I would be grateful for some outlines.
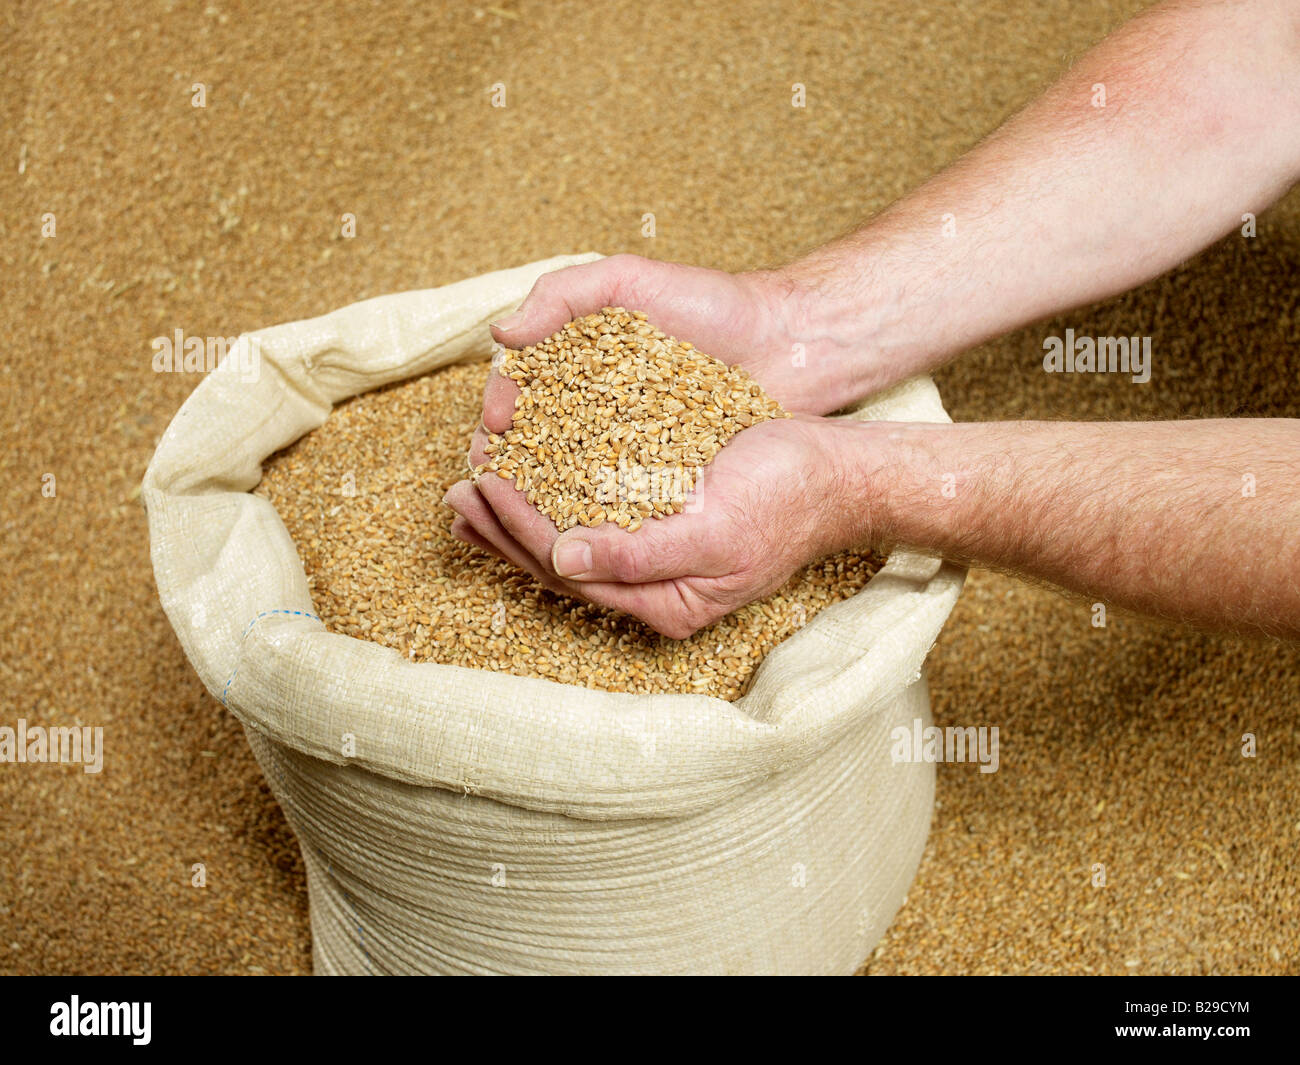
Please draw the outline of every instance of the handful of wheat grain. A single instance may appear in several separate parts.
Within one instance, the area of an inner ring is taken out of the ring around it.
[[[486,462],[475,471],[507,479],[563,531],[579,524],[593,528],[608,520],[634,532],[644,520],[681,512],[704,467],[735,434],[760,422],[790,416],[740,367],[732,367],[654,328],[643,313],[605,307],[601,312],[577,319],[547,339],[518,351],[507,350],[499,370],[521,388],[510,429],[488,437]]]

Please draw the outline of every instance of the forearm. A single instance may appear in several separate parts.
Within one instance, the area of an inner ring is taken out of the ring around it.
[[[1127,424],[1047,423],[928,425],[833,423],[836,488],[845,502],[841,544],[873,539],[922,547],[955,558],[1032,576],[1109,603],[1177,619],[1298,636],[1300,628],[1300,421],[1279,419]]]
[[[1126,290],[1178,264],[1278,198],[1300,175],[1300,7],[1288,0],[1162,4],[1122,28],[1083,58],[1059,83],[955,164],[851,236],[809,255],[783,272],[809,356],[844,362],[846,396],[858,396],[935,365],[977,343],[1037,319]]]

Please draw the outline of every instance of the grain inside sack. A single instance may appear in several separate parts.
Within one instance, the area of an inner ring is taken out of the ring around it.
[[[743,693],[764,656],[824,608],[860,591],[880,565],[869,553],[847,553],[812,563],[774,594],[739,610],[683,642],[667,639],[630,617],[554,594],[512,565],[450,536],[451,513],[439,502],[448,487],[465,476],[465,455],[479,419],[487,365],[455,366],[347,401],[321,427],[269,462],[257,493],[272,501],[298,546],[321,619],[331,630],[394,647],[413,661],[430,661],[555,680],[613,692],[684,692],[734,699]],[[668,518],[682,510],[705,467],[737,432],[787,413],[744,373],[656,330],[643,313],[609,308],[573,322],[535,346],[505,353],[498,369],[522,388],[511,429],[490,439],[482,475],[508,478],[561,529],[612,521],[634,532],[644,520]]]

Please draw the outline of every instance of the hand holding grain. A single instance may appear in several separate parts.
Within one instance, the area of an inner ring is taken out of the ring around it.
[[[816,426],[821,420],[804,416],[766,422],[738,434],[705,470],[690,505],[680,513],[646,523],[633,533],[608,522],[595,528],[576,526],[561,534],[552,520],[533,507],[511,481],[489,476],[453,485],[445,500],[459,514],[451,530],[457,537],[514,562],[552,590],[628,613],[665,635],[682,640],[734,610],[781,587],[803,565],[835,548],[840,529],[827,479],[829,467]],[[486,458],[481,436],[470,458],[478,463]]]
[[[682,639],[783,584],[795,570],[830,545],[817,513],[825,504],[815,426],[822,419],[807,417],[790,427],[790,416],[746,373],[665,334],[643,312],[607,307],[563,324],[548,337],[517,351],[510,348],[492,378],[516,384],[508,416],[494,422],[501,432],[479,428],[470,447],[475,480],[455,486],[445,499],[461,516],[452,533],[510,559],[551,587],[634,615],[666,635]]]
[[[846,391],[849,362],[831,351],[814,325],[817,296],[813,288],[792,283],[782,272],[762,271],[736,274],[622,254],[548,273],[539,278],[517,312],[492,325],[493,337],[508,349],[520,349],[554,334],[569,322],[612,305],[642,310],[662,331],[691,342],[727,364],[743,367],[784,409],[796,413],[826,414],[857,398]],[[491,432],[502,433],[510,424],[518,391],[510,381],[494,376],[486,386],[483,422]]]

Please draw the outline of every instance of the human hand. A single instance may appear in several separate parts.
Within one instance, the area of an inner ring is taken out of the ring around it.
[[[794,282],[784,271],[766,271],[735,274],[621,254],[548,273],[539,278],[518,311],[492,326],[493,337],[507,348],[519,349],[546,338],[574,319],[613,305],[644,312],[656,327],[729,364],[742,366],[780,404],[793,413],[827,414],[858,398],[852,383],[852,359],[816,325],[818,298],[815,288]],[[485,390],[483,422],[494,433],[509,428],[519,390],[513,381],[493,373]]]
[[[519,565],[551,590],[629,613],[670,638],[684,639],[736,609],[779,588],[802,565],[844,546],[848,534],[837,496],[839,482],[825,438],[833,422],[807,415],[761,423],[736,435],[703,472],[690,505],[683,513],[648,520],[632,534],[610,523],[594,528],[575,527],[563,534],[508,481],[492,476],[457,482],[444,499],[457,513],[452,534]],[[477,466],[485,460],[486,433],[480,429],[471,448],[471,460]]]

